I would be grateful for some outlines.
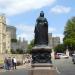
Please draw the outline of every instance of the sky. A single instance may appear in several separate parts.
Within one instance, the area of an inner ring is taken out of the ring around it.
[[[34,37],[34,30],[36,22],[36,20],[38,17],[40,13],[40,11],[44,11],[45,17],[46,18],[47,18],[49,26],[48,24],[48,31],[50,34],[51,32],[53,36],[56,37],[57,37],[57,36],[61,38],[61,43],[64,36],[63,33],[64,32],[64,28],[69,18],[70,20],[74,15],[75,17],[75,0],[0,0],[0,14],[5,14],[6,18],[6,22],[8,25],[15,26],[17,30],[17,38],[22,37],[20,38],[25,38],[28,42],[32,40]]]

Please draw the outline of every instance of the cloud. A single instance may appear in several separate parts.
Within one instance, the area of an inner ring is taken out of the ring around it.
[[[63,41],[64,35],[62,34],[53,34],[53,37],[60,37],[60,42],[63,43]]]
[[[22,37],[20,38],[25,38],[29,43],[34,37],[34,26],[21,24],[20,25],[16,25],[17,31],[17,38]]]
[[[18,37],[17,35],[18,39],[19,37],[24,38],[29,41],[27,42],[30,42],[34,37],[34,27],[36,26],[28,25],[21,24],[19,25],[14,26],[17,28],[17,33]],[[55,31],[55,28],[53,28],[49,26],[49,32],[51,32]]]
[[[69,13],[71,11],[71,7],[68,7],[60,5],[57,5],[51,9],[51,13],[52,12],[56,14],[67,13]]]
[[[57,30],[53,27],[50,27],[49,25],[48,32],[51,33],[55,31]]]
[[[28,41],[29,44],[30,42],[34,37],[35,36],[31,33],[28,33],[28,34],[24,32],[25,33],[21,33],[17,35],[17,38],[21,37],[21,39],[24,38]]]
[[[9,25],[11,24],[9,18],[6,18],[6,24]]]
[[[0,12],[5,13],[5,14],[10,16],[18,14],[29,11],[30,10],[40,9],[41,8],[45,6],[53,4],[56,0],[30,0],[32,1],[28,0],[0,0]]]

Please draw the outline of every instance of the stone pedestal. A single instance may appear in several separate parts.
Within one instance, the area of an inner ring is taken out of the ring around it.
[[[33,65],[35,63],[52,63],[51,60],[51,50],[49,46],[45,45],[39,45],[32,48],[32,61]]]
[[[32,63],[31,67],[32,67],[29,73],[31,73],[28,75],[57,75],[56,70],[52,64],[51,57],[51,50],[49,46],[45,45],[39,45],[32,48]]]
[[[52,64],[40,63],[42,64],[32,64],[32,67],[29,73],[29,75],[58,75],[55,68]]]

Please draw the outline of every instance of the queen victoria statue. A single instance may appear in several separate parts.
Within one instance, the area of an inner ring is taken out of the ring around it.
[[[45,12],[41,11],[40,15],[37,19],[36,21],[35,32],[34,30],[35,34],[35,38],[34,43],[36,45],[48,45],[48,23],[46,18],[44,18],[44,13]]]
[[[42,10],[40,13],[40,16],[37,18],[34,32],[35,33],[34,40],[34,45],[35,45],[32,49],[32,63],[51,63],[51,53],[50,55],[51,52],[50,47],[48,45],[48,22],[46,18],[44,17],[44,13]]]

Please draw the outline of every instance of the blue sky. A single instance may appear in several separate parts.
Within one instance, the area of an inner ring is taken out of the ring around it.
[[[53,33],[53,36],[59,36],[61,39],[62,42],[62,38],[65,36],[63,36],[64,28],[68,19],[73,18],[71,17],[75,16],[75,0],[0,0],[0,13],[5,13],[7,22],[8,26],[9,25],[15,26],[17,29],[17,37],[22,37],[23,39],[23,37],[27,40],[29,41],[34,38],[34,29],[37,17],[38,17],[41,10],[43,10],[45,14],[46,19],[47,18],[49,25],[49,33]]]

